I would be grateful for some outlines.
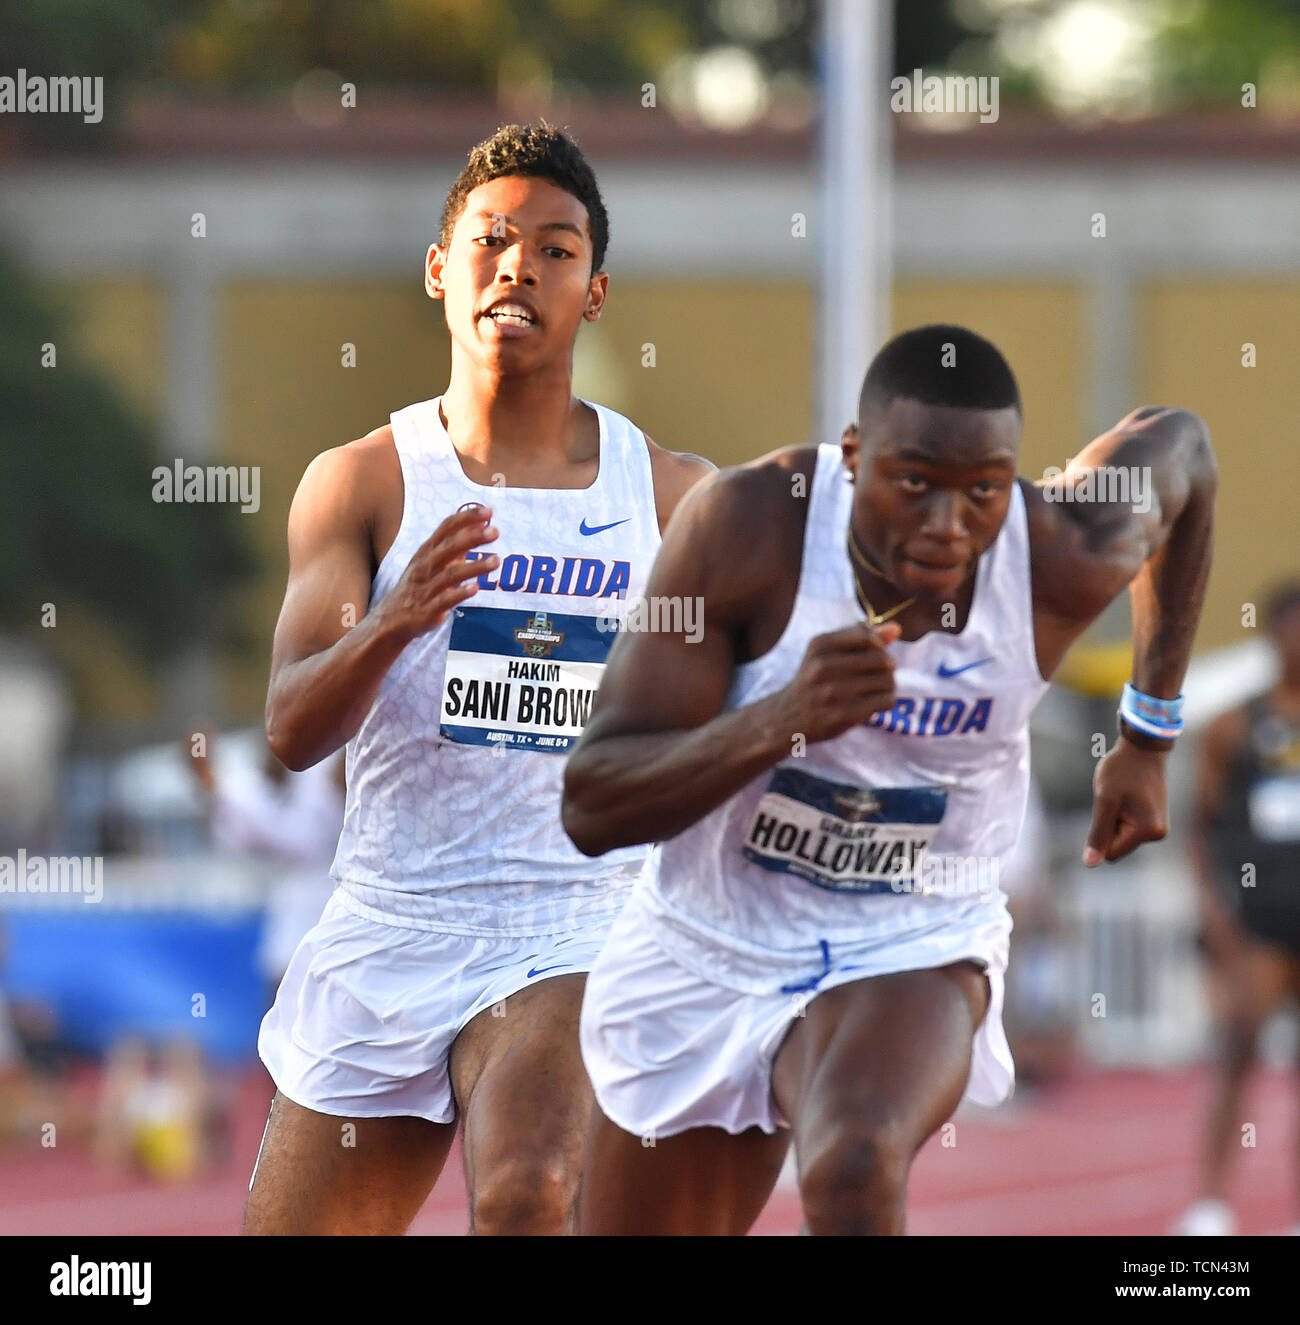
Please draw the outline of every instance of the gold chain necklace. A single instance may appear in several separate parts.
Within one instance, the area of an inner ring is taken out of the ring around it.
[[[859,605],[866,613],[869,624],[873,627],[883,624],[899,614],[915,603],[916,598],[910,598],[883,613],[877,613],[868,600],[861,582],[858,565],[888,583],[883,573],[870,562],[858,548],[850,525],[847,538],[847,546],[850,556],[855,592]]]

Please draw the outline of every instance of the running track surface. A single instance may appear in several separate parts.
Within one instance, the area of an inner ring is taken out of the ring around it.
[[[1133,1072],[1084,1075],[1032,1095],[1025,1092],[999,1110],[962,1109],[955,1119],[954,1145],[945,1148],[933,1137],[915,1162],[908,1196],[910,1234],[1126,1235],[1162,1233],[1194,1192],[1195,1162],[1210,1083],[1206,1068],[1169,1073]],[[269,1082],[256,1067],[231,1084],[235,1097],[232,1158],[218,1173],[179,1187],[116,1176],[71,1147],[0,1152],[0,1234],[165,1234],[220,1235],[236,1233],[269,1099]],[[1248,1092],[1245,1119],[1256,1126],[1256,1147],[1241,1151],[1232,1187],[1242,1233],[1280,1233],[1296,1220],[1293,1198],[1299,1093],[1292,1073],[1261,1068]],[[467,1226],[465,1193],[458,1147],[411,1231],[418,1234],[463,1234]],[[762,1234],[793,1235],[802,1221],[796,1191],[787,1173],[754,1230]]]

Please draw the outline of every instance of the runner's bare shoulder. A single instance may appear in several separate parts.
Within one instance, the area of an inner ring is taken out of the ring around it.
[[[706,458],[695,453],[670,451],[654,442],[647,434],[643,433],[649,451],[657,514],[661,533],[665,530],[673,513],[682,499],[696,484],[717,470],[717,466]]]
[[[380,558],[400,526],[404,495],[401,466],[393,439],[391,425],[386,424],[360,438],[318,454],[307,467],[297,489],[290,512],[290,539],[292,544],[296,532],[311,538],[328,534],[334,537],[369,536]]]
[[[714,472],[693,488],[682,505],[682,533],[703,562],[712,603],[717,607],[731,606],[735,619],[745,619],[751,609],[770,599],[775,585],[785,578],[797,580],[807,506],[816,458],[816,447],[786,447],[745,464]]]

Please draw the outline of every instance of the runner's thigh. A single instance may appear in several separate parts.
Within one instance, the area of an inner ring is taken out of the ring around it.
[[[276,1092],[254,1173],[244,1224],[245,1234],[366,1234],[391,1235],[404,1233],[426,1198],[442,1168],[454,1136],[454,1125],[433,1123],[419,1117],[347,1118],[319,1113],[296,1104]]]

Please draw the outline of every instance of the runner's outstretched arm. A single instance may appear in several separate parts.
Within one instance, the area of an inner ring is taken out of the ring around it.
[[[1090,621],[1128,584],[1132,600],[1134,649],[1133,686],[1157,698],[1176,699],[1186,670],[1209,575],[1217,467],[1208,431],[1201,418],[1186,410],[1147,407],[1133,412],[1075,456],[1062,476],[1039,489],[1057,498],[1039,512],[1055,522],[1056,536],[1047,541],[1055,550],[1035,565],[1035,607],[1058,618]],[[1164,761],[1169,744],[1125,734],[1099,764],[1094,777],[1094,816],[1083,859],[1089,866],[1120,859],[1144,842],[1163,839],[1168,828]],[[1104,468],[1131,474],[1127,501],[1063,501],[1065,490],[1086,480],[1089,472]]]

